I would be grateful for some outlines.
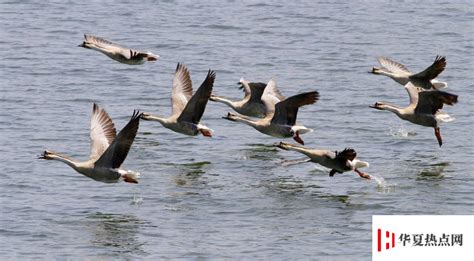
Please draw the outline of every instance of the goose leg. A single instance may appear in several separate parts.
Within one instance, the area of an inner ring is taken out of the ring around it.
[[[293,139],[297,142],[302,145],[304,145],[304,142],[299,135],[299,133],[300,132],[296,131],[294,137],[293,135]]]
[[[371,179],[371,176],[369,174],[362,172],[357,169],[354,169],[355,172],[358,173],[361,178],[370,179]]]
[[[440,148],[442,145],[442,138],[440,132],[440,128],[438,127],[433,128],[435,129],[435,135],[438,141]]]
[[[212,133],[211,132],[207,130],[201,129],[200,131],[203,136],[208,137],[212,137]]]
[[[138,184],[138,181],[137,180],[133,178],[128,176],[129,175],[124,175],[123,177],[125,182],[131,183]]]

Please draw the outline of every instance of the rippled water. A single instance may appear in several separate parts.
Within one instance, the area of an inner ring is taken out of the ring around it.
[[[471,2],[371,1],[350,2],[280,1],[271,5],[249,1],[144,1],[140,4],[124,1],[50,1],[2,1],[0,5],[0,120],[1,181],[0,254],[1,259],[60,258],[177,258],[342,259],[369,259],[371,249],[371,215],[376,214],[473,214],[473,130],[474,96],[473,58],[474,12]],[[89,151],[89,118],[93,101],[103,105],[121,130],[135,108],[163,115],[170,113],[169,98],[173,73],[177,62],[188,64],[195,86],[201,83],[209,67],[217,71],[214,93],[236,99],[243,96],[235,84],[241,77],[264,82],[275,76],[284,95],[317,89],[321,95],[319,103],[300,109],[299,120],[316,131],[303,136],[308,147],[338,150],[349,146],[357,149],[360,159],[371,162],[367,171],[377,178],[371,181],[361,180],[354,172],[328,178],[328,170],[311,163],[286,164],[303,157],[295,153],[278,150],[272,146],[278,139],[262,135],[249,127],[221,119],[229,109],[221,104],[209,103],[202,121],[215,130],[215,138],[188,137],[174,133],[152,122],[141,122],[139,134],[123,167],[142,172],[140,184],[102,184],[81,176],[62,163],[36,160],[45,148],[64,153],[78,159],[87,159]],[[459,104],[445,109],[457,120],[442,127],[445,144],[439,149],[432,130],[403,122],[391,113],[372,110],[367,106],[380,99],[402,105],[409,103],[404,89],[392,80],[366,73],[376,62],[375,56],[384,55],[404,63],[413,71],[423,70],[438,54],[447,56],[448,66],[439,79],[449,82],[449,91],[459,95]],[[83,33],[92,33],[126,45],[159,53],[162,59],[158,63],[133,66],[120,64],[96,52],[76,47],[82,41]]]

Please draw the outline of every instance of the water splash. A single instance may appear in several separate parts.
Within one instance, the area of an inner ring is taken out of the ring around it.
[[[388,182],[382,176],[374,175],[371,174],[370,176],[372,181],[376,183],[377,185],[377,190],[381,192],[386,193],[393,192],[395,188],[395,185]]]
[[[397,127],[399,128],[391,127],[390,128],[390,134],[395,137],[399,137],[406,138],[417,135],[417,133],[413,131],[410,131],[406,129],[402,126]]]
[[[139,196],[134,196],[130,204],[133,205],[141,205],[143,201],[143,198]]]

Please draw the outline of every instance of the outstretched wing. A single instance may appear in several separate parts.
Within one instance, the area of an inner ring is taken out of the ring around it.
[[[250,93],[250,101],[260,103],[262,102],[261,99],[265,89],[266,85],[265,83],[249,83]]]
[[[411,73],[404,65],[394,61],[385,57],[379,57],[377,58],[380,64],[387,70],[393,73],[396,73],[406,75],[411,75]]]
[[[177,120],[180,121],[184,121],[191,122],[197,125],[201,119],[210,96],[211,96],[213,85],[216,76],[215,71],[209,70],[205,80],[203,82],[199,88],[196,92],[191,98],[180,115]]]
[[[341,166],[349,166],[348,161],[352,161],[356,158],[357,154],[355,150],[351,148],[345,148],[342,152],[335,151],[335,157],[336,161],[338,161]]]
[[[112,143],[99,159],[98,159],[94,165],[109,168],[119,168],[125,159],[136,136],[139,126],[139,122],[141,114],[139,111],[134,111],[133,115],[128,123],[119,133],[115,139]]]
[[[135,57],[136,56],[143,55],[142,51],[135,50],[121,46],[112,42],[107,40],[100,37],[85,34],[84,36],[86,42],[91,43],[98,48],[103,50],[108,53],[114,53],[122,55],[123,57],[127,59],[131,59]]]
[[[178,63],[173,81],[172,94],[171,98],[172,108],[172,115],[177,115],[181,114],[189,100],[190,100],[193,94],[192,83],[189,72],[186,66],[183,64]]]
[[[309,92],[300,94],[292,96],[280,102],[275,105],[275,112],[271,121],[273,123],[277,124],[281,124],[293,126],[295,124],[297,116],[298,108],[302,106],[312,104],[316,102],[319,98],[319,93],[316,91]]]
[[[238,83],[239,85],[240,83],[240,85],[239,89],[243,89],[244,93],[244,98],[246,98],[250,96],[251,94],[250,86],[249,85],[249,81],[248,81],[243,78],[241,78]]]
[[[419,96],[418,103],[415,109],[415,114],[435,114],[438,110],[442,109],[444,104],[451,105],[457,103],[458,96],[453,94],[448,93],[443,91],[433,90],[425,91],[419,92]]]
[[[446,65],[446,58],[443,56],[436,56],[435,60],[432,65],[427,68],[423,71],[414,75],[413,75],[409,78],[417,78],[422,79],[431,80],[435,78],[445,69]]]
[[[343,159],[347,160],[352,161],[356,158],[357,154],[355,150],[351,148],[345,148],[343,151],[339,152],[336,151],[336,159]]]
[[[109,116],[105,110],[101,108],[94,102],[90,125],[90,134],[91,144],[90,159],[96,160],[100,157],[113,141],[116,136],[116,130],[114,124]]]
[[[278,88],[275,80],[273,79],[271,79],[267,84],[263,95],[271,95],[275,97],[280,101],[285,99],[285,98],[281,93]]]

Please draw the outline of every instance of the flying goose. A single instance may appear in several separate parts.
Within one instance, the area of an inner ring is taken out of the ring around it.
[[[399,63],[384,57],[378,57],[378,60],[382,67],[383,68],[373,67],[371,73],[376,74],[385,75],[391,78],[400,84],[405,86],[408,82],[412,82],[416,87],[420,87],[426,89],[438,89],[447,87],[447,82],[441,82],[435,79],[446,67],[446,58],[442,56],[436,56],[435,60],[432,65],[427,68],[423,71],[416,74],[411,73],[405,66]]]
[[[137,179],[139,178],[140,173],[129,170],[119,169],[125,159],[135,138],[139,125],[140,115],[139,111],[135,111],[127,125],[116,136],[116,130],[114,124],[106,111],[94,103],[93,108],[90,131],[91,147],[90,159],[82,162],[77,162],[70,158],[51,151],[45,150],[39,159],[53,160],[57,160],[65,163],[81,174],[100,182],[109,183],[115,183],[122,180],[131,183],[138,183]]]
[[[406,108],[402,108],[382,102],[377,102],[369,107],[381,110],[387,110],[392,112],[402,119],[420,125],[434,128],[436,137],[440,146],[442,146],[442,139],[439,126],[441,122],[449,122],[453,120],[447,113],[440,111],[443,107],[444,104],[451,105],[457,103],[457,97],[459,96],[442,91],[434,90],[426,90],[420,87],[416,87],[409,81],[405,86],[410,98],[410,103]]]
[[[85,40],[79,47],[83,47],[89,49],[93,49],[100,52],[113,59],[117,61],[125,64],[134,65],[138,65],[143,64],[147,61],[156,61],[159,59],[159,55],[155,55],[150,52],[145,52],[131,49],[123,47],[102,38],[91,35],[84,34]]]
[[[242,122],[254,128],[262,133],[275,137],[284,138],[291,137],[300,144],[304,145],[304,141],[301,139],[300,134],[304,134],[313,130],[300,125],[295,125],[297,114],[299,107],[315,103],[319,98],[319,93],[316,91],[309,92],[295,95],[277,103],[274,110],[266,115],[266,117],[262,119],[254,120],[244,116],[235,114],[229,112],[226,117],[222,117],[232,121]],[[267,101],[266,103],[267,107],[272,106]]]
[[[341,173],[349,171],[354,171],[361,177],[367,179],[371,179],[370,175],[362,172],[358,170],[360,168],[369,167],[369,163],[356,159],[357,154],[355,150],[350,148],[347,148],[340,152],[336,151],[334,152],[327,150],[314,150],[306,148],[302,146],[290,144],[285,142],[281,142],[276,146],[282,149],[287,150],[296,151],[306,155],[311,159],[308,160],[319,164],[330,169],[331,169],[329,176],[333,177],[335,173]]]
[[[240,114],[247,116],[256,117],[264,117],[267,113],[267,109],[263,100],[266,100],[274,104],[284,99],[285,97],[281,95],[281,94],[277,88],[276,83],[272,78],[267,84],[259,82],[251,82],[247,81],[242,78],[239,82],[241,86],[240,88],[244,90],[245,95],[243,99],[238,101],[232,101],[228,99],[214,95],[211,95],[210,100],[226,104]]]
[[[193,94],[192,83],[189,72],[185,65],[178,63],[173,81],[173,86],[171,98],[172,108],[172,114],[169,118],[164,118],[152,115],[148,113],[142,113],[141,119],[151,121],[158,121],[165,127],[179,133],[192,136],[196,136],[200,133],[207,137],[212,137],[212,130],[200,123],[204,111],[212,91],[214,81],[216,75],[214,71],[209,70],[206,78],[197,91]]]

